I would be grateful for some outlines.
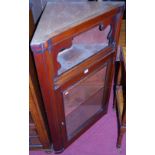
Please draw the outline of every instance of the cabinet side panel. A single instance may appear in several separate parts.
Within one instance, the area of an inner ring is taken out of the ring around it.
[[[38,75],[40,85],[43,98],[46,111],[48,119],[49,126],[52,139],[53,147],[55,151],[59,151],[63,150],[63,146],[61,132],[59,117],[57,104],[56,93],[54,90],[53,83],[53,70],[51,62],[51,59],[48,51],[46,51],[42,53],[34,53],[34,57]]]

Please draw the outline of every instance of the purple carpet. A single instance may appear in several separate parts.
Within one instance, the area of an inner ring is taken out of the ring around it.
[[[113,91],[111,94],[109,106],[108,113],[104,116],[97,122],[86,132],[82,135],[64,151],[61,155],[125,155],[126,153],[126,136],[124,135],[121,149],[116,149],[117,131],[117,122],[116,113],[112,108],[112,101]],[[30,151],[30,155],[46,155],[48,154],[43,151]],[[56,155],[53,153],[49,154],[52,155]]]

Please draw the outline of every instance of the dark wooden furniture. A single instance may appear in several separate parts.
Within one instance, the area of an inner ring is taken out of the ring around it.
[[[39,23],[32,40],[31,45],[34,57],[40,84],[42,94],[47,114],[54,151],[57,153],[61,152],[84,132],[94,123],[107,112],[109,96],[112,82],[114,65],[120,30],[121,21],[124,8],[124,2],[48,2]]]
[[[115,87],[114,90],[115,94],[114,95],[114,103],[117,110],[118,126],[118,131],[117,144],[117,148],[120,148],[123,136],[126,131],[126,48],[119,47],[118,50],[119,50],[117,58],[117,67],[115,75],[116,77],[116,84],[113,86]]]
[[[29,146],[30,150],[33,149],[49,149],[51,148],[51,144],[50,139],[48,133],[48,127],[46,121],[46,117],[44,113],[43,102],[41,97],[41,93],[39,87],[37,76],[33,59],[32,52],[29,52],[29,105],[30,109],[29,114]],[[31,39],[34,30],[35,28],[35,23],[34,25],[31,9],[29,12],[29,36]]]

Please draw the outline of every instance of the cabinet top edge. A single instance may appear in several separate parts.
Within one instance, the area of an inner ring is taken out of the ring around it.
[[[119,7],[123,7],[126,3],[118,1],[116,2],[111,2],[99,1],[97,2],[47,2],[45,9],[41,17],[31,42],[31,46],[36,45],[34,46],[39,45],[44,43],[50,39],[69,29],[82,23],[86,21],[94,18],[98,16],[106,13],[115,9]]]

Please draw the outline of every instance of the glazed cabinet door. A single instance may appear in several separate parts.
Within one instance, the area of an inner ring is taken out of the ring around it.
[[[73,139],[92,123],[97,120],[97,118],[106,113],[107,109],[107,98],[106,98],[110,92],[109,93],[109,88],[110,88],[113,65],[113,57],[110,57],[110,58],[106,60],[102,60],[102,65],[101,65],[97,67],[89,73],[89,67],[83,71],[84,77],[77,81],[72,83],[72,84],[60,92],[62,92],[62,102],[64,111],[66,138],[67,141],[73,140]]]
[[[96,72],[92,73],[92,74],[87,76],[68,88],[63,92],[63,96],[65,113],[66,123],[67,135],[68,139],[71,139],[80,129],[84,127],[86,122],[92,117],[96,114],[102,111],[103,103],[103,95],[105,82],[106,72],[107,66],[105,66]]]

